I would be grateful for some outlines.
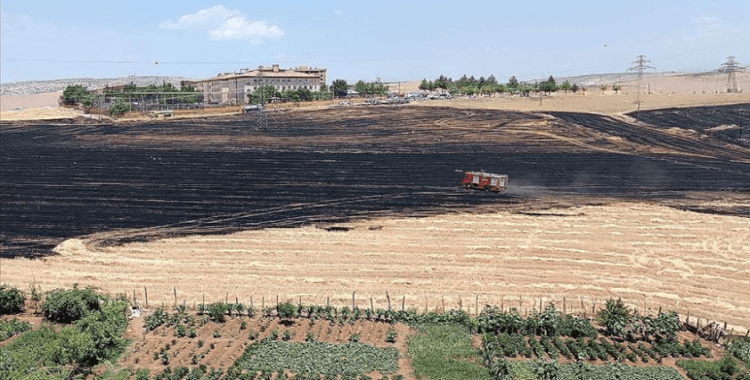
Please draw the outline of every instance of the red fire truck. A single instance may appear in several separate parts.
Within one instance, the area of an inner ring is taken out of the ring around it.
[[[465,171],[464,176],[461,182],[463,186],[474,189],[495,192],[499,192],[507,189],[508,177],[507,175],[502,175],[490,173],[487,173],[483,171],[476,172],[472,171]]]

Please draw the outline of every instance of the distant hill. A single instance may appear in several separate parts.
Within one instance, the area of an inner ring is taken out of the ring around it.
[[[159,85],[165,82],[170,83],[179,87],[182,80],[190,80],[191,78],[176,76],[129,76],[117,78],[78,78],[32,81],[24,81],[0,84],[0,96],[24,95],[46,93],[62,91],[69,85],[84,85],[88,90],[92,90],[109,86],[128,84],[132,82],[139,86],[144,86],[152,84]]]

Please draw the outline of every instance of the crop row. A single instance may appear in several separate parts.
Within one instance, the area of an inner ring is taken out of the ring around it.
[[[466,312],[453,310],[442,313],[432,312],[421,314],[414,310],[404,311],[396,311],[389,309],[361,309],[355,306],[353,309],[346,306],[339,308],[331,306],[304,305],[300,304],[296,305],[288,302],[282,303],[274,307],[263,308],[259,315],[253,307],[248,307],[240,303],[234,304],[228,304],[219,302],[206,305],[202,304],[198,305],[198,317],[188,315],[187,310],[184,306],[178,306],[171,315],[164,307],[157,308],[152,314],[146,317],[145,321],[147,330],[153,330],[163,325],[176,326],[180,337],[195,332],[191,328],[198,324],[203,325],[210,320],[219,323],[223,323],[226,316],[257,317],[268,320],[277,318],[287,322],[293,319],[309,319],[312,324],[319,320],[328,321],[332,326],[338,323],[342,326],[346,323],[353,324],[358,321],[367,321],[389,323],[403,323],[408,325],[430,323],[455,323],[476,329],[475,322]]]
[[[622,362],[629,361],[634,363],[639,360],[647,364],[651,359],[659,363],[668,356],[689,358],[712,357],[712,353],[707,347],[703,347],[698,339],[691,342],[687,339],[681,344],[677,341],[657,340],[648,345],[641,342],[637,344],[629,343],[611,342],[604,338],[597,340],[583,337],[562,339],[558,336],[553,337],[539,336],[529,336],[527,341],[524,335],[503,333],[498,334],[486,333],[483,337],[483,355],[485,362],[490,363],[500,357],[520,357],[543,359],[549,358],[556,360],[562,357],[568,360],[596,360]]]

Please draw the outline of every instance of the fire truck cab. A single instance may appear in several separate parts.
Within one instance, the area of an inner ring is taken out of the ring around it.
[[[474,189],[487,191],[498,192],[503,191],[507,189],[508,177],[507,175],[503,175],[488,173],[481,171],[477,172],[471,171],[466,171],[461,182],[463,186]]]

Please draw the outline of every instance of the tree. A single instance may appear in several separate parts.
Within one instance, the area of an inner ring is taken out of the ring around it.
[[[496,79],[494,75],[491,74],[486,80],[487,83],[489,84],[496,85],[498,84]]]
[[[354,90],[362,94],[365,94],[370,92],[370,87],[368,84],[361,80],[360,80],[354,85]]]
[[[429,85],[425,77],[421,82],[419,86],[419,89],[422,90],[430,90]]]
[[[509,80],[508,84],[508,88],[511,89],[517,89],[519,86],[519,82],[514,75]]]
[[[556,83],[553,77],[551,75],[548,80],[540,84],[540,90],[548,93],[556,91],[557,87],[556,88]]]
[[[274,86],[262,86],[257,89],[250,95],[249,102],[251,104],[255,104],[264,103],[268,101],[275,96],[280,95]]]
[[[571,90],[572,89],[572,85],[569,81],[565,80],[560,86],[560,89],[566,92]]]
[[[345,79],[337,79],[332,82],[332,89],[334,92],[336,96],[346,96],[347,91],[349,87]]]

